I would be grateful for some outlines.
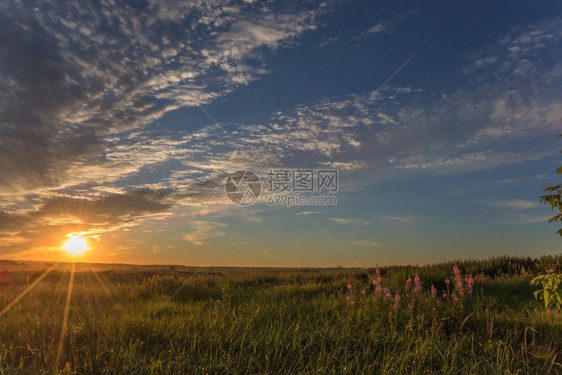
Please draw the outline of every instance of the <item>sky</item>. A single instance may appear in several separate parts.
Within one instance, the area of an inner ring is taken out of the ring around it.
[[[562,252],[556,225],[546,223],[554,213],[538,200],[545,186],[559,184],[562,142],[555,136],[562,132],[562,4],[558,1],[376,1],[370,0],[244,1],[210,0],[178,1],[8,1],[0,1],[0,255],[2,259],[217,266],[366,267],[391,264],[424,264],[438,261],[506,255],[536,256]],[[90,249],[76,256],[64,250],[67,239],[83,238]],[[321,189],[320,173],[337,174],[336,184]],[[316,190],[310,192],[297,191],[306,182]],[[283,205],[299,195],[299,204]]]

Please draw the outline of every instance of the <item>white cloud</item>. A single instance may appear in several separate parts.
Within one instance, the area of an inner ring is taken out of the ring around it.
[[[462,88],[451,94],[445,94],[425,107],[405,106],[394,113],[385,110],[380,118],[384,121],[387,117],[401,126],[374,133],[379,143],[394,145],[409,143],[411,151],[392,158],[394,167],[410,170],[426,170],[440,174],[494,167],[500,165],[542,158],[554,154],[555,150],[550,151],[539,149],[531,150],[512,148],[506,153],[506,144],[513,143],[558,132],[562,107],[556,94],[562,82],[562,63],[558,63],[561,51],[555,47],[562,38],[562,18],[548,21],[510,32],[478,54],[470,68],[464,71],[464,81],[473,81],[481,83],[472,89]],[[419,143],[418,139],[427,139],[430,134],[431,142]],[[536,37],[540,39],[536,45],[529,41]],[[520,46],[515,54],[510,48],[514,46]],[[549,59],[556,62],[551,66]]]
[[[63,187],[83,180],[71,166],[77,160],[83,168],[91,167],[95,176],[107,153],[115,153],[108,139],[114,136],[120,144],[122,132],[143,128],[167,113],[183,107],[201,106],[231,92],[238,86],[247,84],[267,72],[262,53],[294,42],[303,33],[316,27],[316,18],[327,10],[317,7],[295,7],[293,12],[276,13],[264,6],[230,1],[213,0],[184,3],[165,1],[135,6],[121,6],[110,1],[77,5],[73,2],[40,4],[32,10],[42,27],[35,35],[32,28],[24,30],[30,10],[23,4],[10,4],[10,12],[14,21],[14,39],[27,32],[25,39],[37,56],[22,55],[20,65],[45,81],[48,93],[27,86],[7,75],[1,77],[8,89],[6,94],[0,94],[0,107],[10,112],[6,118],[25,119],[25,112],[34,112],[43,122],[32,127],[6,123],[8,129],[15,128],[26,129],[25,133],[8,131],[0,141],[0,167],[4,173],[0,180],[0,191],[8,192]],[[58,45],[56,59],[49,61],[33,43]],[[128,171],[115,178],[122,178],[142,166],[138,158],[130,165],[120,166]],[[161,22],[180,25],[176,32],[162,35]],[[25,146],[33,139],[44,138],[48,134],[47,140],[41,148]],[[149,162],[147,155],[143,153],[142,160]],[[18,60],[19,55],[11,53],[12,58]],[[35,98],[44,98],[40,104]],[[30,155],[36,151],[39,156]]]
[[[330,220],[338,224],[344,225],[365,226],[371,224],[371,222],[366,220],[359,219],[353,218],[330,218]]]
[[[539,206],[538,202],[529,201],[525,200],[503,200],[505,201],[500,201],[489,204],[494,207],[509,209],[514,210],[527,210],[525,209],[535,208]]]
[[[207,239],[224,236],[228,233],[218,229],[226,227],[227,225],[219,222],[209,221],[193,221],[188,223],[187,222],[187,227],[194,228],[187,233],[182,236],[183,239],[192,243],[199,246],[204,244]]]
[[[385,219],[392,221],[394,221],[399,222],[404,224],[409,223],[413,221],[418,219],[418,217],[413,215],[405,215],[401,216],[386,216]]]
[[[543,222],[544,223],[548,223],[548,220],[553,216],[533,216],[522,213],[512,215],[507,219],[503,221],[510,224],[531,224]]]
[[[414,8],[406,12],[398,14],[394,16],[387,20],[382,21],[368,28],[365,32],[367,34],[393,33],[395,28],[404,20],[408,18],[418,16],[420,8]]]
[[[357,160],[350,162],[336,162],[338,161],[330,162],[325,162],[319,163],[322,165],[330,168],[334,168],[339,170],[342,171],[354,171],[352,172],[363,170],[368,168],[368,164],[363,161]]]
[[[325,213],[328,211],[303,211],[301,212],[295,213],[296,216],[307,215],[313,215]]]
[[[371,34],[384,33],[392,33],[392,29],[389,23],[387,22],[381,22],[367,29],[366,32]]]
[[[320,47],[324,47],[330,44],[334,43],[340,39],[337,37],[331,37],[329,38],[325,38],[318,44]]]

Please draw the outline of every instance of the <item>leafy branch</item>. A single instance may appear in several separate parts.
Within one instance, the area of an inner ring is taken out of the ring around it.
[[[559,213],[550,218],[548,222],[558,221],[562,222],[562,184],[558,184],[553,186],[547,186],[544,191],[551,193],[540,196],[540,203],[547,203],[551,205],[552,210],[558,209]],[[557,174],[562,175],[562,166],[556,169]],[[562,238],[562,228],[557,231],[558,235]],[[557,137],[562,138],[562,134],[559,134]],[[562,153],[562,149],[560,152]]]
[[[542,285],[542,289],[535,291],[534,295],[537,300],[542,300],[546,309],[547,309],[552,305],[559,310],[562,310],[562,289],[560,289],[560,285],[562,282],[562,274],[557,274],[550,271],[546,274],[535,277],[531,282],[531,285]]]

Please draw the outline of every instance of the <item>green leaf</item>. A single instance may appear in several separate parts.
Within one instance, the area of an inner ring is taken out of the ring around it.
[[[542,279],[544,279],[544,277],[545,276],[542,275],[538,276],[531,280],[530,284],[533,285],[539,285],[537,284],[541,283]]]
[[[543,298],[545,305],[546,308],[548,308],[550,304],[550,293],[548,289],[544,289],[543,292]]]
[[[562,214],[558,214],[554,216],[548,220],[548,223],[554,222],[552,221],[562,220]]]

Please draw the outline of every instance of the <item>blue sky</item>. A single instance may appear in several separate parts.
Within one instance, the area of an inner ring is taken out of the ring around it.
[[[369,266],[396,263],[425,263],[448,259],[484,257],[501,254],[536,255],[561,252],[555,224],[546,224],[552,212],[537,201],[545,186],[560,182],[555,170],[560,164],[562,69],[562,6],[556,1],[445,2],[329,1],[160,1],[30,2],[6,1],[0,7],[0,258],[59,260],[70,258],[60,247],[69,236],[85,237],[91,248],[79,260],[97,262],[154,263],[251,266]],[[233,205],[223,189],[228,174],[246,168],[263,176],[272,169],[338,169],[337,205],[268,206],[265,184],[259,199],[250,206]]]

